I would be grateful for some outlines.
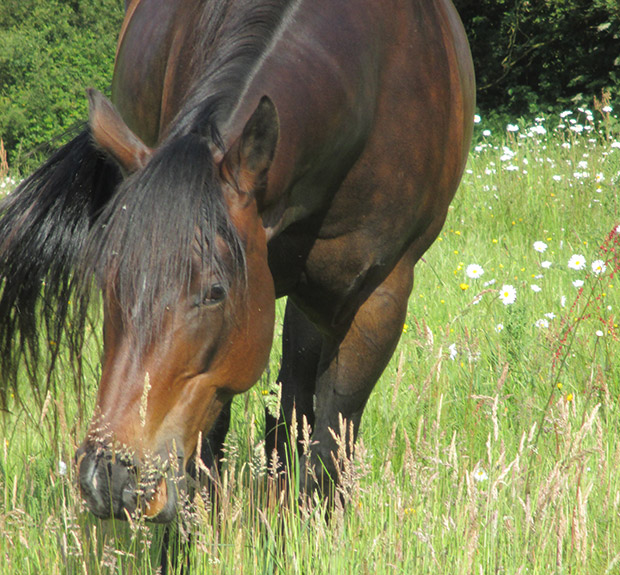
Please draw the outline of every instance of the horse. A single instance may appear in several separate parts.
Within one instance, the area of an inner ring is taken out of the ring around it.
[[[15,385],[17,370],[26,361],[34,380],[42,377],[36,367],[49,339],[80,361],[80,350],[94,296],[103,311],[103,350],[95,414],[76,456],[80,488],[89,509],[101,519],[141,513],[154,523],[174,520],[188,472],[199,453],[207,466],[216,465],[230,420],[230,400],[251,388],[264,372],[273,342],[276,298],[287,297],[283,326],[279,413],[266,413],[266,451],[286,467],[294,456],[289,439],[300,435],[302,421],[313,433],[307,466],[315,471],[312,489],[338,484],[335,430],[343,428],[344,442],[353,446],[368,397],[396,348],[403,329],[415,265],[440,232],[463,173],[472,136],[475,99],[472,59],[462,24],[450,0],[127,0],[109,98],[89,89],[89,118],[85,127],[6,198],[0,207],[0,353],[3,396]]]

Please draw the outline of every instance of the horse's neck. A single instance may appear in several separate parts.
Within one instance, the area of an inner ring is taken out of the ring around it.
[[[189,70],[189,64],[176,63],[185,46],[184,37],[189,33],[194,22],[199,0],[132,0],[129,4],[119,37],[112,89],[112,98],[126,123],[134,132],[150,146],[156,146],[166,126],[176,114],[178,109],[179,91],[183,89],[183,78]]]

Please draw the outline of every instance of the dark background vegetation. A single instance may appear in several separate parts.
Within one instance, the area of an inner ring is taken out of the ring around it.
[[[606,89],[617,102],[620,91],[620,0],[454,0],[467,29],[476,66],[478,89],[478,106],[482,115],[518,117],[550,112],[577,105],[592,106],[592,98]],[[116,38],[123,19],[123,0],[0,0],[0,135],[9,154],[9,163],[17,167],[31,165],[68,137],[69,132],[85,120],[87,114],[85,88],[93,85],[105,92],[110,85]]]
[[[616,102],[620,94],[620,0],[453,0],[466,27],[476,68],[479,107],[484,114],[493,111],[504,112],[513,116],[531,115],[577,105],[591,106],[594,96],[600,97],[603,90],[609,91]]]

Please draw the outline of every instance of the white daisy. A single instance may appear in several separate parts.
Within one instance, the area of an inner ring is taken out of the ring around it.
[[[577,254],[573,254],[569,260],[568,264],[567,264],[570,269],[576,270],[580,270],[585,269],[586,261],[583,255]]]
[[[532,288],[530,289],[536,293],[540,292],[542,289],[541,287],[536,284],[532,284],[530,287]]]
[[[533,245],[534,250],[540,253],[544,253],[548,247],[546,243],[542,241],[535,241]]]
[[[582,280],[576,280],[572,282],[574,287],[579,288],[580,288],[584,285],[584,281]]]
[[[500,323],[499,323],[495,326],[495,330],[498,334],[499,333],[504,329],[504,325]]]
[[[473,279],[481,277],[484,273],[484,271],[482,267],[477,264],[471,264],[467,266],[466,270],[466,274],[468,277]]]
[[[504,284],[499,292],[499,297],[504,305],[509,305],[513,304],[516,300],[517,295],[516,290],[513,286],[508,284]]]
[[[473,476],[473,477],[476,482],[483,482],[487,480],[488,476],[486,472],[481,468],[479,468],[474,471]]]
[[[456,358],[458,354],[457,348],[456,347],[456,343],[455,345],[454,343],[450,345],[448,349],[449,351],[449,359],[454,361]]]
[[[595,275],[599,275],[605,272],[607,268],[605,262],[602,260],[595,260],[592,264],[592,270]]]
[[[547,319],[543,318],[540,319],[539,319],[535,322],[535,326],[538,328],[548,328],[549,326],[549,322]]]
[[[544,261],[540,263],[542,264],[540,264],[544,269],[548,269],[552,266],[552,262],[547,260]]]

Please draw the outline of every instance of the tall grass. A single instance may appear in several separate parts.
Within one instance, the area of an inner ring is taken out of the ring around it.
[[[252,390],[236,400],[223,474],[214,499],[205,491],[185,506],[179,526],[170,539],[191,542],[169,557],[173,573],[188,562],[196,573],[457,573],[461,574],[504,573],[617,573],[620,566],[620,383],[618,314],[620,309],[620,211],[619,207],[620,151],[616,120],[602,103],[595,112],[575,110],[561,118],[541,118],[494,134],[479,123],[468,169],[441,236],[416,268],[416,283],[400,346],[368,403],[354,459],[343,463],[342,500],[326,522],[324,504],[317,498],[303,499],[295,489],[281,497],[270,481],[262,443],[264,412],[278,367],[279,351],[275,345],[269,370]],[[138,518],[131,522],[97,521],[85,510],[76,487],[72,455],[85,430],[89,414],[78,413],[70,385],[36,409],[26,395],[1,419],[0,478],[0,566],[2,573],[149,573],[158,570],[165,531]],[[516,301],[502,300],[503,285],[514,288]],[[93,375],[87,398],[92,406],[97,378]],[[583,264],[567,265],[575,254]]]

